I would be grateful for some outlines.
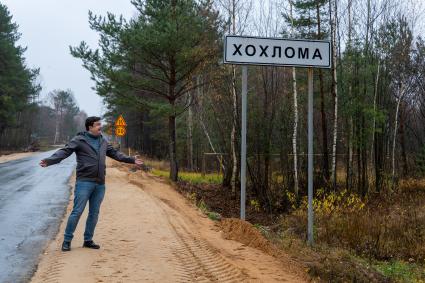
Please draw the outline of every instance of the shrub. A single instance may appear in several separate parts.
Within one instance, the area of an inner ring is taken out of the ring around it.
[[[388,196],[380,196],[364,201],[356,195],[345,191],[325,194],[323,190],[319,190],[313,204],[315,213],[315,234],[316,242],[325,244],[334,247],[340,247],[349,249],[357,254],[371,259],[388,260],[394,259],[411,260],[423,262],[425,258],[425,215],[423,208],[425,193],[425,189],[404,184],[404,187]],[[307,211],[307,199],[304,198],[299,209],[297,209],[284,219],[284,225],[287,229],[291,229],[301,237],[306,239]]]

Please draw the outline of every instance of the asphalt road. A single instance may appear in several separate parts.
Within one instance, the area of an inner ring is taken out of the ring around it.
[[[35,270],[39,256],[50,239],[53,239],[59,228],[60,221],[65,212],[69,197],[69,187],[68,182],[76,163],[74,154],[58,164],[43,168],[37,164],[41,159],[51,155],[56,150],[52,150],[17,160],[10,161],[5,163],[0,163],[0,282],[27,282]]]

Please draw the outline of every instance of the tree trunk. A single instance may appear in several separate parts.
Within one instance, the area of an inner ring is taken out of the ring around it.
[[[367,162],[367,150],[365,146],[363,146],[361,150],[362,158],[362,196],[364,197],[367,195],[369,182],[368,181],[368,174],[367,167],[368,169]],[[362,143],[363,145],[365,142],[363,139],[366,126],[365,123],[365,117],[362,113],[361,135]]]
[[[408,166],[406,150],[405,135],[405,118],[404,120],[405,115],[404,114],[405,104],[404,102],[401,106],[400,117],[400,134],[401,152],[403,164],[403,175],[406,176],[408,175]]]
[[[174,115],[169,115],[169,145],[170,165],[170,173],[169,178],[173,181],[177,181],[178,179],[178,169],[176,153],[176,123],[175,125],[176,120],[176,116]]]
[[[332,172],[331,176],[332,176],[333,187],[336,188],[337,173],[336,162],[337,149],[338,117],[338,105],[337,82],[337,70],[336,65],[337,61],[336,58],[337,54],[336,49],[336,27],[337,9],[337,5],[336,0],[332,0],[334,1],[334,14],[332,18],[332,32],[331,30],[332,38],[332,52],[333,50],[332,59],[332,92],[334,100],[334,118],[333,133],[332,156]]]
[[[171,56],[169,60],[170,68],[170,80],[168,93],[169,101],[171,107],[169,115],[168,127],[169,129],[169,146],[170,168],[170,172],[169,177],[174,182],[178,180],[178,168],[176,150],[176,114],[175,103],[176,75],[176,61],[174,56]],[[175,7],[175,3],[173,0],[172,6]]]
[[[145,153],[144,140],[145,140],[144,137],[145,132],[144,129],[144,114],[142,111],[142,114],[140,116],[140,132],[138,137],[139,141],[139,147],[141,152],[144,153]]]
[[[325,109],[324,86],[323,77],[323,73],[321,69],[319,69],[319,82],[320,86],[321,108],[321,113],[322,131],[322,135],[323,157],[323,176],[326,181],[329,181],[329,158],[328,147],[327,126]],[[317,19],[317,36],[320,40],[322,36],[321,33],[321,28],[320,9],[319,5],[316,5]]]
[[[188,108],[188,112],[187,123],[188,126],[187,131],[187,153],[188,151],[187,158],[187,165],[189,170],[193,172],[193,136],[192,138],[193,124],[192,106],[191,104]],[[189,101],[191,101],[193,96],[192,93],[189,93]]]
[[[361,159],[361,155],[360,146],[358,145],[356,146],[357,162],[357,191],[360,195],[362,192],[362,187],[361,168],[361,164],[362,166]],[[361,126],[360,126],[358,121],[357,122],[356,120],[355,135],[359,140],[361,136]],[[360,119],[360,116],[359,118],[358,120]]]
[[[371,152],[371,156],[373,156],[374,152],[374,148],[376,132],[376,117],[375,119],[376,114],[376,110],[378,87],[380,71],[380,64],[378,60],[378,65],[377,72],[375,80],[374,96],[373,109],[373,126],[372,133]],[[373,158],[370,159],[373,160]]]
[[[295,67],[293,67],[292,70],[293,89],[294,109],[294,123],[293,130],[292,143],[294,172],[294,192],[296,196],[297,197],[298,197],[299,191],[298,168],[297,149],[297,142],[298,120],[298,104],[297,93],[296,72]]]
[[[375,174],[375,189],[378,193],[381,191],[383,183],[383,163],[382,138],[382,134],[381,133],[377,134],[374,140],[374,144]]]
[[[347,147],[347,151],[348,157],[347,155],[346,176],[346,186],[348,190],[352,190],[353,178],[353,146],[352,142],[353,138],[353,120],[350,114],[349,121],[349,127],[348,138],[347,143],[348,143]],[[348,0],[348,38],[347,49],[351,51],[352,24],[352,14],[351,12],[352,0]],[[350,79],[348,89],[348,97],[351,97],[352,91],[352,82]],[[349,70],[350,76],[352,73],[352,69],[351,65]]]
[[[236,133],[237,115],[237,104],[236,81],[236,71],[235,66],[232,65],[232,92],[233,110],[232,117],[233,119],[231,135],[231,151],[233,163],[232,172],[232,193],[235,194],[238,181],[238,163],[236,151],[237,145]],[[236,35],[236,4],[234,0],[232,2],[231,14],[232,20],[232,33]]]
[[[296,72],[296,68],[292,66],[292,76],[293,92],[294,114],[294,122],[292,140],[293,165],[294,177],[294,192],[296,197],[298,198],[299,192],[298,168],[297,149],[297,144],[298,122],[299,119],[298,114],[298,100],[297,89]],[[294,37],[293,30],[294,30],[293,25],[292,2],[293,1],[289,1],[290,5],[291,28],[291,36]]]
[[[227,162],[224,166],[223,177],[222,186],[227,188],[231,186],[232,170],[232,168]],[[228,161],[230,159],[228,158],[223,159]]]
[[[349,122],[349,128],[347,141],[348,145],[347,150],[347,159],[346,180],[346,185],[347,189],[351,191],[353,182],[353,141],[352,143],[353,135],[353,121],[352,117],[350,117]],[[350,86],[349,91],[351,88]]]
[[[62,121],[62,109],[58,110],[56,117],[55,132],[54,141],[54,145],[55,143],[56,145],[60,138],[60,125]],[[62,107],[61,105],[60,107]]]
[[[234,66],[232,66],[232,96],[233,106],[232,117],[233,119],[231,135],[231,151],[233,163],[232,170],[232,193],[235,194],[238,181],[238,163],[236,151],[237,145],[236,135],[237,113],[237,104],[236,81],[236,71]]]
[[[60,124],[58,115],[56,115],[57,119],[56,117],[55,126],[55,130],[54,143],[52,143],[56,145],[59,139],[59,124]]]
[[[384,133],[383,135],[384,129],[382,122],[376,123],[376,119],[374,117],[373,132],[373,143],[374,141],[373,148],[374,159],[375,181],[375,191],[379,193],[382,191],[383,184],[384,162]],[[380,66],[378,62],[378,70],[376,78],[375,87],[374,108],[374,112],[378,110],[379,105],[381,105],[381,97],[378,92],[378,87],[379,83],[378,82],[379,78]]]
[[[391,161],[392,167],[392,184],[394,190],[395,180],[395,153],[396,143],[396,139],[398,128],[398,120],[400,104],[401,103],[404,90],[403,89],[403,85],[400,86],[399,95],[397,101],[396,111],[394,121],[394,131],[392,145],[392,163]]]

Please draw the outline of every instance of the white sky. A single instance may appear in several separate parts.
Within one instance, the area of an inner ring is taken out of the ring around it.
[[[74,93],[80,109],[86,111],[89,116],[102,114],[102,100],[91,88],[95,84],[91,81],[89,72],[83,68],[81,60],[75,58],[70,55],[69,46],[77,46],[83,39],[92,47],[96,47],[98,38],[97,34],[89,28],[88,19],[88,10],[92,11],[97,15],[105,15],[109,11],[117,15],[122,14],[127,19],[133,16],[135,11],[129,0],[38,0],[0,0],[0,2],[8,7],[13,17],[13,21],[19,25],[19,31],[22,35],[19,45],[29,47],[25,54],[28,67],[40,67],[40,81],[43,88],[41,97],[45,97],[47,93],[55,89],[71,89]]]

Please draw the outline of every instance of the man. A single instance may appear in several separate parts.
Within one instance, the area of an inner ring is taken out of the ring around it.
[[[62,244],[62,251],[70,251],[74,232],[86,205],[89,201],[89,211],[85,227],[83,247],[98,249],[101,247],[93,241],[93,235],[98,219],[99,210],[105,193],[105,178],[106,170],[105,161],[106,155],[120,162],[131,163],[141,166],[143,161],[135,157],[128,156],[116,150],[112,146],[101,134],[101,117],[92,116],[87,118],[85,122],[86,131],[80,132],[65,145],[65,147],[58,150],[51,156],[40,161],[40,166],[45,167],[55,164],[68,157],[75,151],[77,159],[77,165],[76,169],[77,173],[74,195],[73,209],[68,219],[64,235],[64,240]]]

